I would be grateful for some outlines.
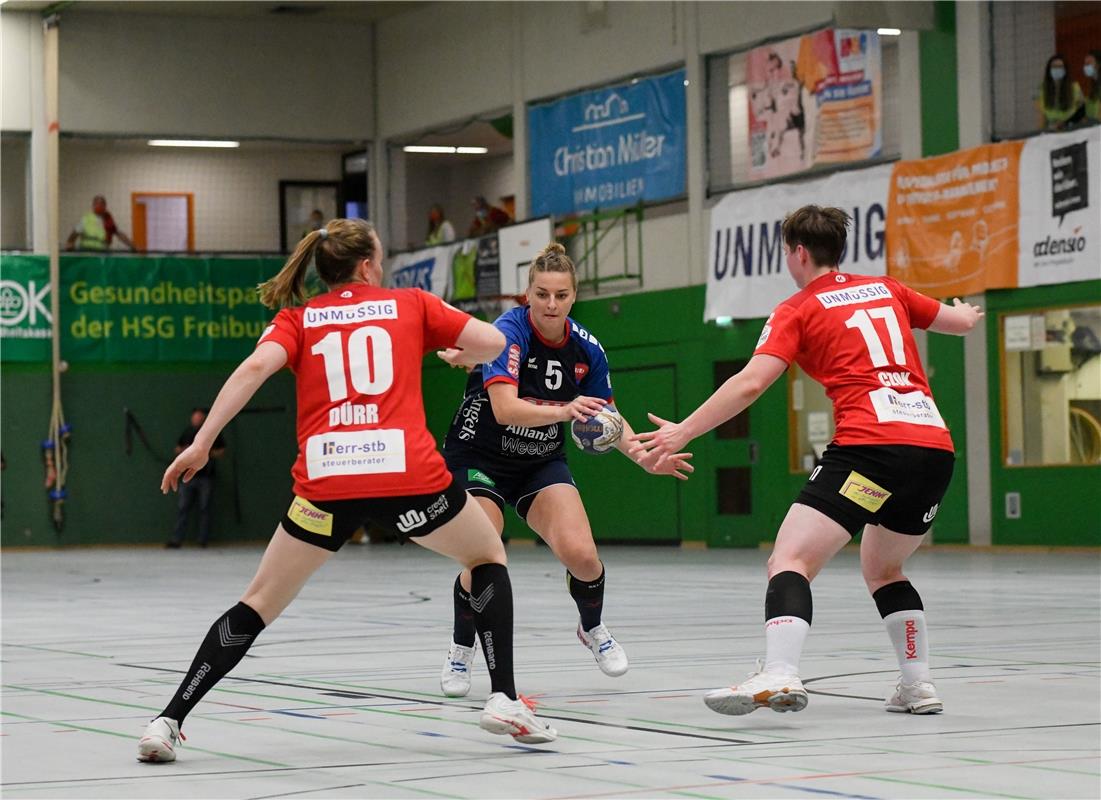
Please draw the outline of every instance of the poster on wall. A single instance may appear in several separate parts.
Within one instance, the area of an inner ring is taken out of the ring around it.
[[[685,194],[686,129],[685,69],[637,80],[528,107],[529,167],[532,215],[560,215],[596,209],[609,209],[676,197]]]
[[[766,317],[776,305],[797,291],[784,261],[781,228],[784,217],[806,204],[841,207],[852,217],[847,244],[839,266],[843,272],[881,276],[886,270],[884,230],[891,165],[883,166],[837,173],[823,179],[797,183],[779,184],[727,194],[711,211],[710,236],[705,320],[726,317],[745,319]]]
[[[1022,142],[1004,142],[959,151],[945,155],[895,163],[892,177],[888,209],[888,273],[920,292],[942,299],[1017,285],[1019,171]]]
[[[1087,280],[1101,278],[1101,128],[1094,127],[1078,131],[1034,137],[1025,142],[1020,159],[1019,287]]]
[[[751,180],[787,175],[827,163],[862,161],[879,155],[882,148],[882,90],[880,41],[875,31],[829,28],[752,49],[746,56],[746,89]],[[732,131],[732,136],[746,136],[746,131]]]

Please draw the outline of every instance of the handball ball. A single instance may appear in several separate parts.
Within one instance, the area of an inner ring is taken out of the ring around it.
[[[577,447],[587,453],[594,454],[603,454],[611,451],[620,439],[623,431],[623,418],[611,405],[607,405],[595,415],[584,420],[573,420],[571,424],[571,435]]]

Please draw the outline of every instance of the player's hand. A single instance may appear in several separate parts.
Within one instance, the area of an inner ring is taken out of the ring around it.
[[[953,299],[954,309],[962,316],[963,320],[973,328],[985,315],[984,311],[978,306],[966,302],[957,297]]]
[[[642,462],[644,458],[653,458],[654,469],[663,469],[667,461],[681,454],[690,437],[683,431],[681,424],[662,419],[652,413],[648,413],[649,420],[660,427],[656,430],[636,433],[629,439],[631,445],[627,452],[637,461]]]
[[[437,351],[437,356],[451,367],[464,369],[468,374],[480,362],[472,362],[464,358],[464,351],[460,348],[448,348],[443,350]]]
[[[658,463],[659,456],[652,452],[639,451],[634,457],[636,462],[648,473],[656,475],[671,475],[682,480],[687,480],[690,474],[694,472],[694,467],[689,461],[693,456],[691,452],[674,453]]]
[[[601,411],[606,406],[606,401],[600,398],[592,397],[581,395],[563,407],[564,416],[563,421],[570,421],[575,420],[583,421],[593,416]]]
[[[174,491],[178,489],[179,481],[189,482],[195,474],[205,466],[208,460],[208,449],[192,444],[179,455],[166,470],[162,478],[161,487],[162,493],[167,494],[170,489]]]

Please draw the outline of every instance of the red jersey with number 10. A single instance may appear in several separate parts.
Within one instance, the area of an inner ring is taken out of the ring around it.
[[[426,425],[422,396],[422,358],[427,351],[453,346],[470,317],[420,289],[389,289],[359,284],[350,284],[314,298],[304,306],[282,309],[258,341],[279,343],[287,352],[287,365],[296,375],[298,457],[292,470],[295,494],[313,501],[426,494],[444,489],[452,479]]]
[[[866,276],[833,272],[820,276],[776,308],[765,324],[754,354],[769,354],[798,365],[812,378],[822,384],[833,403],[836,432],[833,440],[839,445],[875,445],[900,444],[954,450],[950,434],[934,402],[911,329],[930,327],[941,305],[887,276]]]

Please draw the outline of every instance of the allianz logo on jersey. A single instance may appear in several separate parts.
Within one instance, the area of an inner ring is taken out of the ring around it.
[[[866,284],[819,293],[816,297],[825,309],[863,303],[883,299],[888,299],[892,297],[890,290],[881,282]]]
[[[309,328],[330,325],[336,325],[365,322],[383,319],[398,319],[397,303],[393,300],[383,300],[381,301],[366,301],[361,303],[348,305],[320,307],[307,307],[304,312],[304,327]]]

